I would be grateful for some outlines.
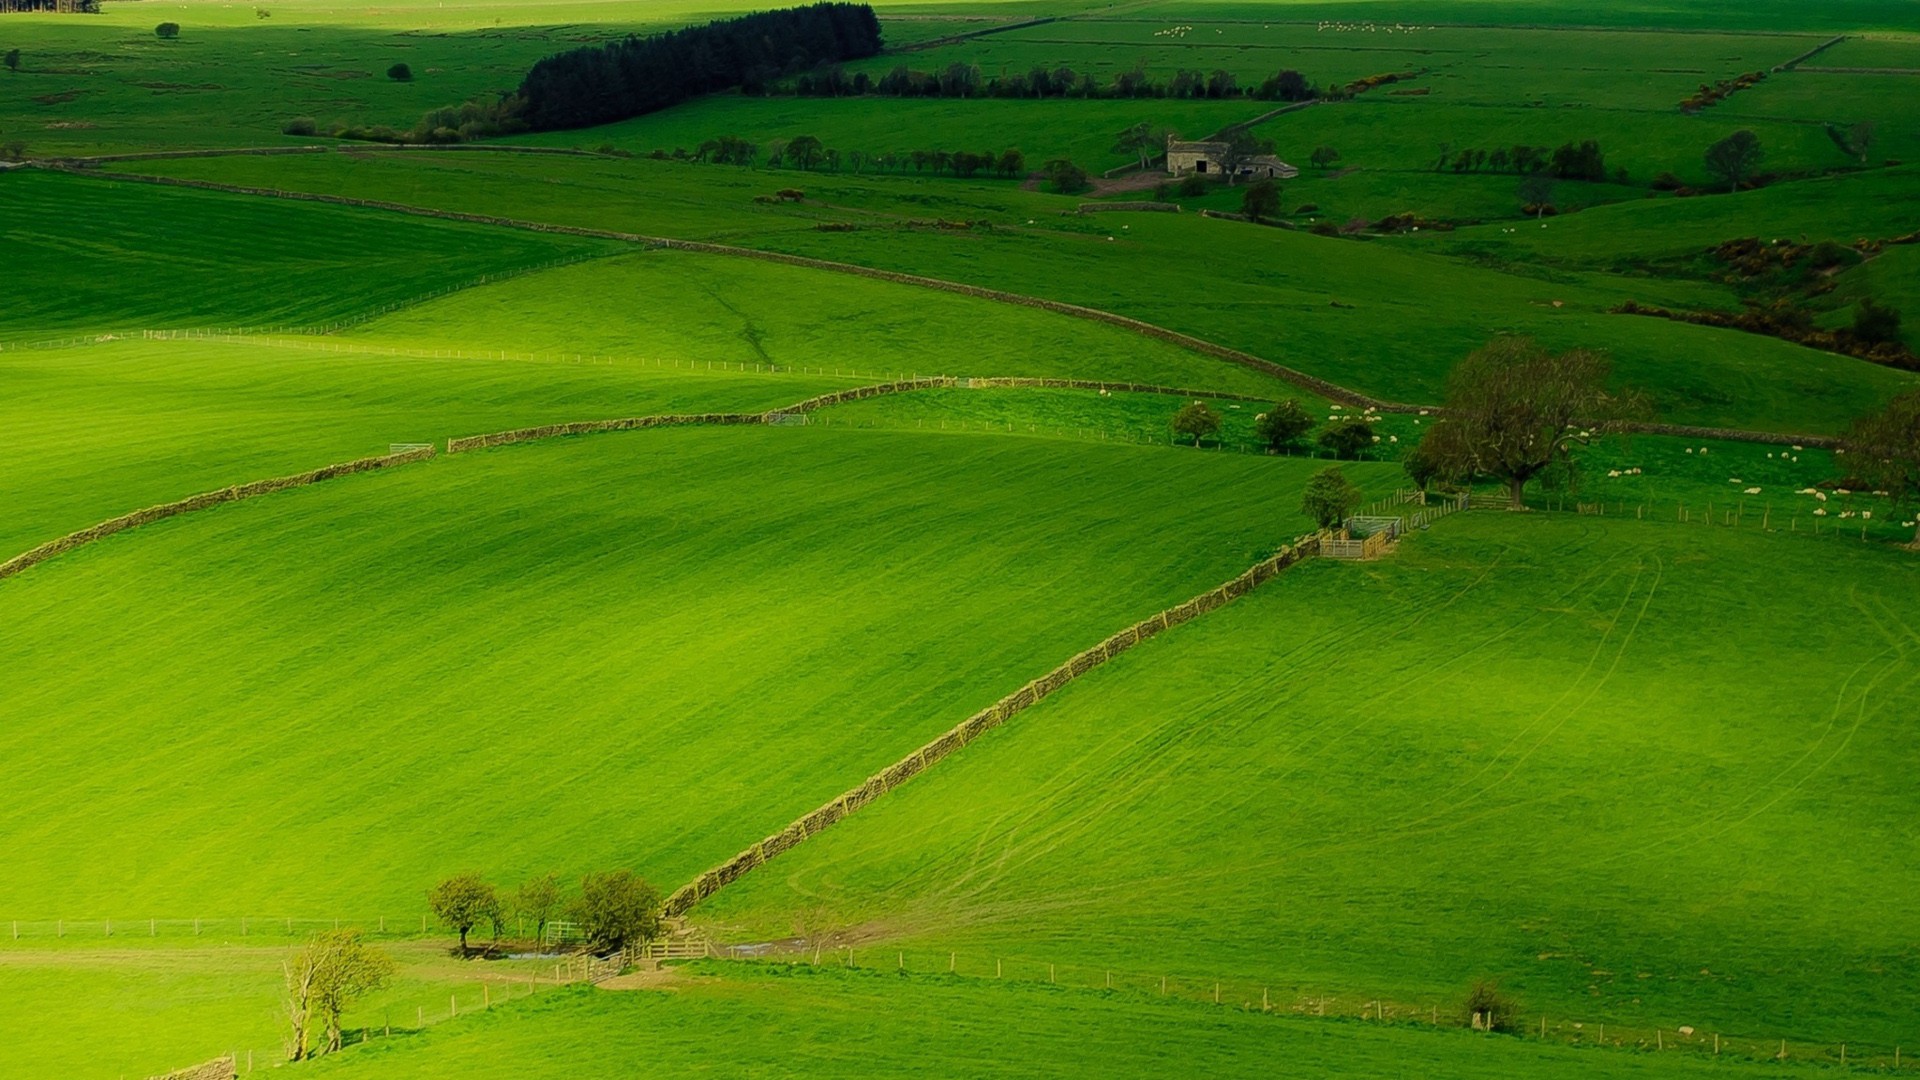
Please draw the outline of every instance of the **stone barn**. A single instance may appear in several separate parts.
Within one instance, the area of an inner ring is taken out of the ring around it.
[[[1166,151],[1166,169],[1171,176],[1184,176],[1190,173],[1227,177],[1221,160],[1228,145],[1220,141],[1182,141],[1169,138]],[[1298,175],[1299,169],[1269,154],[1256,156],[1240,164],[1234,179],[1291,179]]]

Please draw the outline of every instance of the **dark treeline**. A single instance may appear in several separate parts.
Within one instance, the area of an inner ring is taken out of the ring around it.
[[[632,37],[606,45],[576,49],[540,60],[528,73],[519,90],[519,118],[533,130],[549,130],[590,126],[635,117],[683,102],[699,95],[737,86],[750,93],[760,93],[769,82],[824,64],[873,56],[881,49],[881,33],[876,14],[866,4],[820,3],[812,6],[754,14],[644,38]]]
[[[1110,82],[1102,83],[1093,75],[1064,66],[988,76],[976,65],[954,63],[937,70],[919,71],[900,64],[876,79],[864,71],[849,74],[837,64],[823,64],[791,81],[789,91],[800,96],[831,97],[876,95],[896,97],[975,98],[1097,98],[1252,99],[1290,102],[1345,98],[1379,83],[1366,80],[1343,86],[1314,87],[1299,71],[1284,70],[1254,86],[1242,86],[1233,73],[1221,69],[1210,72],[1182,69],[1165,81],[1155,81],[1140,67],[1116,74]],[[1375,78],[1387,83],[1400,76]]]
[[[1523,145],[1489,150],[1469,148],[1456,150],[1443,143],[1434,170],[1459,173],[1487,171],[1525,175],[1544,173],[1557,179],[1599,181],[1608,179],[1603,152],[1595,140],[1585,140],[1578,144],[1568,142],[1557,148],[1537,147]],[[1624,180],[1624,170],[1620,170],[1613,178]]]
[[[815,171],[888,172],[945,175],[967,178],[990,174],[1004,179],[1022,176],[1026,170],[1024,154],[1012,148],[999,152],[949,151],[938,149],[877,153],[855,150],[843,154],[839,149],[826,146],[815,136],[803,135],[788,139],[775,139],[763,147],[753,141],[733,136],[723,136],[703,142],[693,153],[656,151],[653,156],[749,167],[763,160],[770,167]]]

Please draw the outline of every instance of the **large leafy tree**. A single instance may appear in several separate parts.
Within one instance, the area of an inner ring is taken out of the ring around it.
[[[1199,446],[1203,438],[1217,434],[1221,427],[1221,418],[1217,412],[1203,402],[1195,402],[1180,409],[1172,418],[1171,426],[1174,433],[1182,437],[1191,437],[1195,446]]]
[[[1286,399],[1256,418],[1255,431],[1257,436],[1273,450],[1279,450],[1298,444],[1315,423],[1313,416],[1295,399]]]
[[[1741,129],[1712,144],[1705,153],[1704,162],[1708,170],[1728,183],[1730,191],[1737,191],[1740,184],[1751,176],[1754,170],[1764,158],[1764,151],[1757,136],[1751,130]]]
[[[1611,362],[1604,352],[1580,348],[1555,355],[1527,337],[1500,337],[1466,357],[1450,374],[1442,415],[1423,439],[1423,450],[1440,476],[1458,478],[1489,475],[1507,483],[1511,509],[1522,510],[1525,484],[1553,465],[1567,462],[1571,447],[1618,428],[1641,409],[1638,396],[1610,391]]]
[[[1331,466],[1316,473],[1309,481],[1303,493],[1302,512],[1312,519],[1321,530],[1332,530],[1348,517],[1359,504],[1362,493],[1346,476],[1339,466]]]
[[[436,917],[459,934],[461,952],[466,953],[468,932],[481,921],[497,919],[500,912],[500,904],[494,886],[474,873],[456,875],[442,881],[428,892],[429,905]]]
[[[572,911],[591,947],[603,954],[618,950],[631,942],[649,940],[659,935],[661,899],[658,892],[645,881],[626,869],[586,875],[582,880],[580,893],[573,906]]]
[[[1908,390],[1897,396],[1883,408],[1855,421],[1844,440],[1851,471],[1877,490],[1886,490],[1898,506],[1905,506],[1920,498],[1920,390]],[[1920,524],[1918,524],[1910,548],[1920,551]]]

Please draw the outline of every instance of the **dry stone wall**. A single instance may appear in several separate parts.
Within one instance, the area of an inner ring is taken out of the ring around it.
[[[38,546],[0,564],[0,580],[9,577],[56,556],[123,531],[229,502],[316,483],[342,476],[426,460],[435,454],[431,446],[399,453],[367,458],[331,465],[296,475],[267,479],[193,495],[181,500],[143,509],[105,521]]]
[[[666,916],[678,916],[756,867],[827,828],[1073,681],[1145,640],[1241,597],[1298,561],[1318,554],[1319,538],[1308,535],[1218,587],[1121,630],[970,717],[853,788],[703,874],[671,895],[663,905]]]
[[[235,1059],[231,1056],[224,1056],[198,1065],[180,1069],[159,1076],[151,1077],[148,1080],[234,1080],[238,1075]]]

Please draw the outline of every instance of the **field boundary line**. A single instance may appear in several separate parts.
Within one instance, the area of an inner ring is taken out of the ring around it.
[[[1298,562],[1319,554],[1320,537],[1307,534],[1223,584],[1122,629],[988,706],[859,784],[682,886],[666,899],[662,911],[668,917],[677,917],[756,867],[826,829],[1070,683],[1145,640],[1216,609],[1248,593]]]
[[[1382,412],[1444,415],[1440,408],[1379,399],[1264,358],[1194,336],[1101,309],[942,279],[835,261],[722,244],[531,221],[318,193],[247,187],[216,182],[131,173],[98,172],[50,162],[37,162],[35,166],[80,176],[357,207],[474,224],[627,242],[642,247],[746,258],[921,287],[1042,310],[1108,325],[1266,374],[1336,402]],[[1828,449],[1841,445],[1838,437],[1646,422],[1624,426],[1631,433],[1710,438],[1775,445],[1802,444]]]
[[[5,579],[56,556],[124,531],[162,520],[232,502],[317,483],[343,476],[393,467],[430,459],[437,452],[431,445],[417,449],[337,463],[300,473],[249,482],[193,495],[171,502],[149,507],[110,519],[37,546],[0,564],[0,579]]]

